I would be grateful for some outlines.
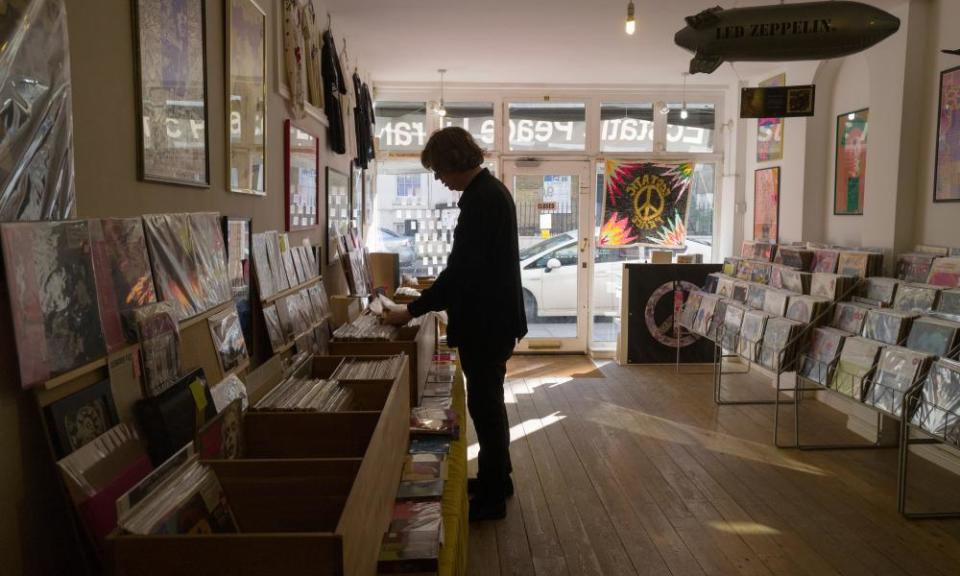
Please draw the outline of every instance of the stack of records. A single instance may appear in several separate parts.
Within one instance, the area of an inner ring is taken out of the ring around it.
[[[265,411],[297,411],[320,412],[336,412],[346,410],[353,404],[353,393],[351,389],[342,385],[336,380],[327,380],[311,376],[312,363],[307,361],[294,374],[283,381],[267,394],[254,406],[254,410]]]
[[[676,259],[677,264],[703,264],[703,255],[699,253],[695,253],[693,254],[678,254]]]
[[[948,357],[953,356],[954,351],[958,344],[958,336],[960,336],[960,324],[936,318],[922,317],[914,320],[907,339],[906,347],[912,350],[929,354],[936,357]]]
[[[689,331],[693,331],[694,326],[704,293],[697,290],[690,291],[681,311],[678,323],[680,327]]]
[[[445,455],[449,453],[450,447],[452,441],[450,437],[434,436],[424,436],[420,437],[411,438],[410,443],[409,454],[434,454]]]
[[[937,311],[942,313],[954,315],[960,315],[960,289],[954,289],[941,292],[940,302],[938,306]]]
[[[862,334],[866,338],[890,345],[897,345],[905,339],[917,314],[885,309],[871,309],[867,314]]]
[[[789,370],[795,363],[798,348],[795,341],[803,328],[803,324],[786,318],[774,317],[768,319],[761,344],[759,361],[762,366],[774,371]]]
[[[718,280],[716,294],[717,294],[725,298],[733,298],[733,295],[736,283],[736,278],[724,276]]]
[[[391,341],[395,339],[398,333],[399,328],[396,326],[382,323],[379,317],[373,314],[363,314],[356,318],[353,322],[345,324],[336,329],[333,334],[334,339],[338,341]]]
[[[878,307],[892,307],[895,300],[895,298],[900,281],[894,278],[876,277],[869,277],[861,285],[860,294],[852,299],[858,302],[867,304]]]
[[[133,311],[133,316],[140,344],[140,356],[144,374],[143,381],[144,397],[158,396],[175,383],[180,374],[180,343],[179,326],[174,308],[169,303],[161,302],[146,305]]]
[[[763,310],[768,313],[775,316],[785,316],[788,306],[791,293],[787,291],[773,288],[768,288],[765,293],[763,304]]]
[[[840,251],[836,250],[823,248],[814,249],[814,255],[812,268],[812,272],[817,273],[836,273],[838,267]]]
[[[942,288],[936,286],[920,284],[901,284],[898,289],[893,307],[896,310],[907,312],[918,312],[923,313],[930,312],[936,309]]]
[[[811,271],[814,258],[814,252],[803,248],[781,247],[778,256],[779,262],[786,266],[802,271]]]
[[[757,310],[749,310],[744,315],[741,328],[738,353],[743,357],[751,361],[758,361],[758,352],[760,344],[763,340],[764,330],[770,315],[764,312]]]
[[[421,406],[431,408],[450,409],[452,404],[452,389],[455,373],[455,369],[453,363],[439,363],[435,362],[428,373],[427,381],[423,393],[423,397],[421,401]]]
[[[248,356],[246,344],[240,322],[240,318],[235,303],[231,303],[230,307],[209,318],[208,325],[221,370],[225,374],[237,369],[248,361]]]
[[[777,268],[779,276],[779,286],[774,283],[774,287],[783,289],[796,294],[809,294],[813,274],[784,266]]]
[[[751,284],[748,289],[746,304],[750,308],[756,310],[761,310],[764,308],[765,298],[767,287],[760,284]]]
[[[824,314],[826,313],[833,302],[828,299],[819,297],[798,295],[791,298],[789,304],[786,317],[792,320],[805,324],[815,323],[820,324]]]
[[[833,319],[830,325],[835,328],[856,335],[861,334],[870,308],[861,304],[845,302],[840,302],[835,305]]]
[[[420,575],[437,574],[439,570],[439,554],[442,541],[443,528],[442,507],[440,502],[395,502],[391,523],[384,537],[377,567],[378,574],[416,574]]]
[[[234,533],[239,531],[221,485],[212,469],[200,463],[195,454],[154,485],[152,490],[134,505],[119,516],[118,526],[125,533],[142,535],[209,533]],[[153,483],[152,474],[143,483]],[[138,491],[139,486],[131,492]],[[162,469],[154,473],[162,473]]]
[[[729,257],[724,259],[722,270],[722,274],[729,276],[735,276],[739,268],[739,264],[742,259],[733,257]]]
[[[422,407],[411,408],[410,425],[410,434],[415,435],[435,435],[449,437],[453,439],[459,438],[460,430],[459,416],[455,411],[448,409],[442,409]]]
[[[99,547],[103,545],[106,536],[115,529],[117,523],[116,500],[150,473],[152,466],[143,446],[140,442],[135,429],[125,424],[119,424],[57,462],[60,471],[71,498],[81,518]]]
[[[912,422],[930,434],[960,449],[960,362],[941,359],[934,363],[922,388],[917,408],[912,417]]]
[[[933,262],[930,273],[926,282],[929,284],[949,288],[954,288],[960,286],[960,258],[954,257],[938,258]]]
[[[721,344],[724,350],[733,352],[739,349],[739,341],[741,328],[746,310],[742,304],[735,302],[731,302],[726,305],[721,335]]]
[[[400,373],[405,354],[399,354],[388,358],[378,359],[366,359],[358,357],[349,358],[344,361],[330,378],[343,381],[354,380],[395,380]]]
[[[821,385],[827,386],[830,371],[840,355],[844,341],[851,334],[834,328],[822,327],[814,329],[810,350],[801,358],[800,375]]]
[[[838,363],[830,384],[831,388],[854,399],[861,400],[866,386],[866,379],[876,365],[878,356],[883,345],[878,342],[859,337],[849,337],[845,339]]]
[[[252,255],[260,298],[264,299],[290,288],[280,250],[279,235],[275,230],[269,232],[253,234],[252,239]]]
[[[776,244],[764,242],[756,242],[746,241],[742,244],[741,253],[741,258],[758,260],[762,261],[771,262],[776,251]]]
[[[773,265],[767,262],[759,262],[754,265],[750,281],[764,285],[769,285],[772,272]]]
[[[933,359],[930,355],[896,346],[890,346],[882,350],[876,373],[871,384],[864,397],[864,402],[893,415],[898,416],[902,415],[902,404],[905,393],[915,384],[917,380],[926,370],[929,364]]]
[[[440,480],[443,481],[447,479],[447,464],[446,457],[441,454],[433,454],[422,453],[418,454],[407,454],[404,461],[401,479],[403,481],[417,481],[419,482]]]
[[[882,274],[883,257],[882,253],[877,252],[857,251],[842,251],[838,261],[837,273],[842,275],[863,278]]]
[[[838,301],[848,298],[858,279],[854,277],[828,273],[813,273],[811,283],[810,295],[826,298],[833,301]]]
[[[244,453],[243,424],[243,414],[242,401],[238,399],[232,402],[213,419],[200,429],[194,442],[195,450],[202,460],[224,460],[241,458]]]
[[[721,335],[727,306],[734,301],[727,299],[720,299],[715,302],[712,313],[712,317],[708,317],[709,322],[704,324],[705,332],[696,332],[702,334],[715,343]],[[707,305],[705,300],[704,305]]]
[[[746,303],[749,292],[750,283],[742,281],[737,281],[734,287],[732,298],[737,301],[741,303]]]
[[[906,282],[919,283],[926,283],[929,278],[933,263],[936,257],[935,255],[922,253],[907,253],[899,255],[897,260],[896,275],[898,279]]]

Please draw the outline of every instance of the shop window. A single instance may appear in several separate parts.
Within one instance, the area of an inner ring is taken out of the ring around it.
[[[511,103],[508,108],[509,130],[509,150],[514,152],[521,151],[540,151],[561,152],[584,151],[586,139],[586,108],[584,103],[564,103],[545,102],[541,103]]]
[[[681,103],[668,103],[666,147],[667,152],[704,153],[712,153],[714,149],[714,135],[716,120],[714,104],[686,103],[687,118],[682,118],[682,111],[685,106]]]
[[[494,107],[492,103],[448,103],[444,104],[447,113],[443,120],[443,127],[456,126],[462,128],[470,133],[482,149],[489,150],[494,149],[495,139],[495,128]]]
[[[415,151],[423,149],[426,143],[427,133],[426,104],[422,102],[375,102],[375,129],[379,143],[379,149],[387,151]]]
[[[654,116],[652,103],[606,103],[601,104],[601,118],[600,151],[605,152],[652,152],[654,147]]]

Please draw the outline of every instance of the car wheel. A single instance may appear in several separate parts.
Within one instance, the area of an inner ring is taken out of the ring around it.
[[[537,303],[533,294],[527,290],[523,290],[523,299],[526,317],[528,323],[536,322],[538,320]]]

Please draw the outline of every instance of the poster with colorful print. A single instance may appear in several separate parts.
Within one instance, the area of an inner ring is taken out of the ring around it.
[[[935,169],[935,180],[934,201],[960,201],[960,66],[941,72],[940,88],[937,153]]]
[[[607,160],[605,166],[603,213],[603,224],[601,228],[599,244],[603,246],[639,245],[681,248],[686,245],[686,218],[694,168],[693,162],[626,162]]]
[[[758,122],[757,141],[757,162],[779,160],[783,159],[784,133],[784,118],[759,118]],[[760,87],[780,87],[786,85],[786,75],[783,73],[759,83]]]
[[[863,109],[838,116],[837,121],[834,208],[834,215],[862,215],[864,203],[867,152],[868,119],[869,109]]]
[[[780,170],[778,167],[755,170],[754,211],[753,223],[754,231],[753,241],[761,241],[778,242]]]

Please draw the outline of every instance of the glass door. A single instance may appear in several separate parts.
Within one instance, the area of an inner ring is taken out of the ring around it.
[[[585,352],[587,344],[588,293],[590,238],[593,232],[592,211],[592,187],[589,177],[591,164],[586,161],[503,160],[504,182],[513,194],[517,211],[521,277],[529,332],[517,350],[544,352],[554,351]]]

